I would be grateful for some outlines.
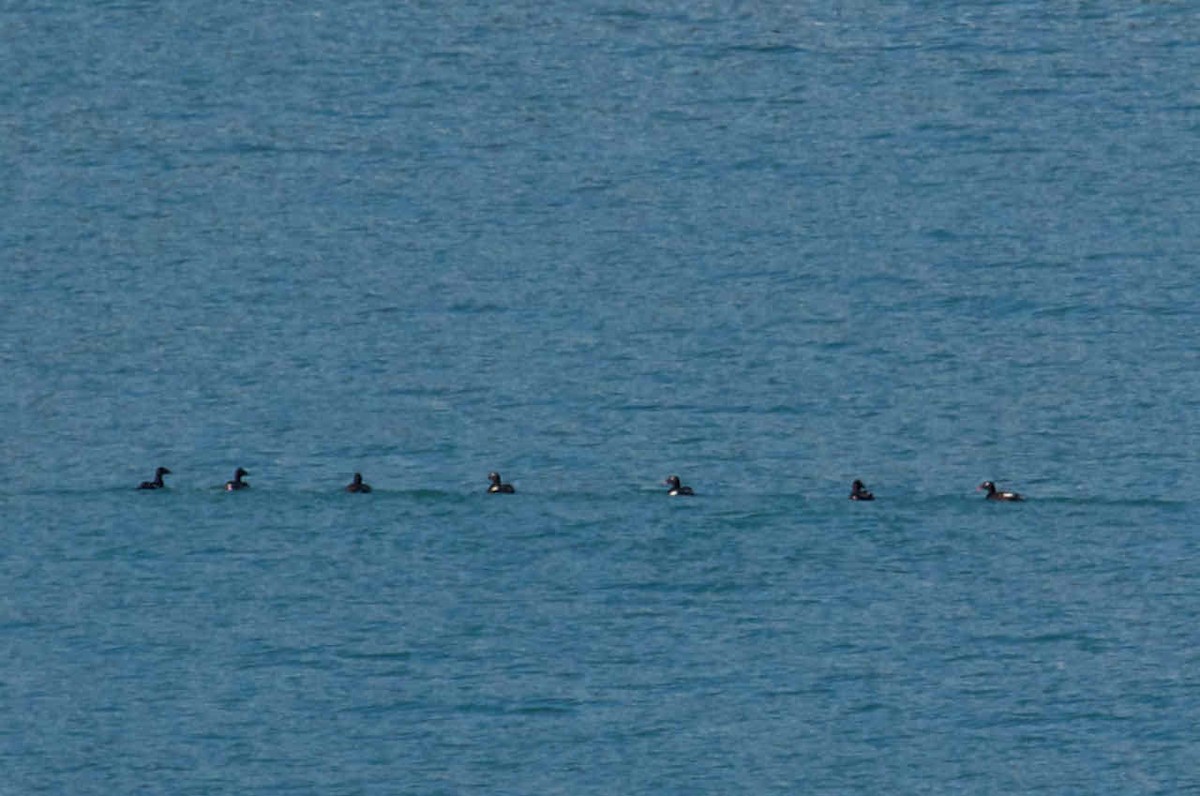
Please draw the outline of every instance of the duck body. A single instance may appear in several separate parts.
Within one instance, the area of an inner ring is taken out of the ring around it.
[[[857,479],[852,482],[852,490],[849,496],[849,500],[864,501],[874,501],[874,494],[867,490],[864,483]]]
[[[1000,491],[992,481],[984,481],[977,489],[986,492],[985,499],[989,500],[1000,501],[1015,502],[1024,500],[1023,496],[1016,492],[1008,491]]]
[[[370,493],[372,490],[371,486],[363,482],[363,478],[361,473],[355,473],[352,482],[344,488],[346,492],[355,493]]]
[[[675,475],[669,475],[663,483],[669,487],[668,496],[694,496],[695,492],[690,486],[682,485],[679,476]]]
[[[226,491],[236,491],[248,488],[251,486],[242,479],[249,473],[239,466],[235,472],[233,479],[225,483],[224,487]]]
[[[154,479],[150,481],[144,481],[139,484],[137,489],[142,490],[152,490],[165,488],[163,476],[172,473],[167,467],[158,467],[155,472]]]
[[[490,494],[511,494],[515,493],[515,489],[512,484],[503,483],[499,472],[492,472],[487,475],[490,482],[487,492]]]

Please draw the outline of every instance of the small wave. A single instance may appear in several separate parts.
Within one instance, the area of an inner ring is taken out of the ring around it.
[[[337,650],[334,655],[340,659],[360,661],[395,662],[412,660],[414,654],[408,650],[404,650],[381,652],[366,652]]]
[[[763,55],[779,55],[802,54],[810,51],[806,48],[791,44],[763,44],[761,45],[732,45],[721,49],[720,53],[745,53]]]
[[[467,301],[452,303],[446,308],[450,313],[472,314],[496,314],[506,312],[509,308],[494,303]]]

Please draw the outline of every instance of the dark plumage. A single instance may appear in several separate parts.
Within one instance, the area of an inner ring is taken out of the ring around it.
[[[362,474],[355,472],[351,483],[345,487],[345,491],[353,493],[368,493],[372,491],[371,486],[363,482]]]
[[[861,480],[855,479],[852,484],[852,490],[848,499],[860,501],[870,501],[874,500],[874,495],[866,489],[865,485]]]
[[[249,473],[239,466],[235,472],[233,480],[225,482],[225,491],[235,491],[248,488],[250,485],[243,480],[244,476],[249,475]]]
[[[503,493],[508,494],[515,493],[515,488],[510,484],[502,483],[501,477],[499,473],[493,471],[488,474],[488,478],[490,482],[487,493]]]
[[[1000,501],[1023,501],[1024,499],[1019,493],[1008,491],[998,491],[995,485],[992,481],[985,481],[977,488],[987,492],[985,499]]]
[[[681,481],[678,475],[670,475],[665,479],[664,484],[670,487],[668,494],[670,496],[693,496],[696,492],[689,486],[681,485]]]
[[[163,478],[164,475],[171,474],[171,470],[165,467],[158,467],[155,472],[154,480],[150,481],[142,481],[136,489],[143,490],[152,490],[165,488],[165,484]]]

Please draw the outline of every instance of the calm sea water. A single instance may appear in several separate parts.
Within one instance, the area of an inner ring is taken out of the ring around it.
[[[1182,793],[1200,789],[1200,584],[1196,264],[1200,245],[1200,20],[1186,4],[981,2],[808,4],[700,3],[165,2],[7,3],[0,7],[0,482],[0,794]],[[986,478],[1029,495],[1025,504],[987,504],[973,489]],[[676,471],[699,492],[694,500],[667,500],[661,480]],[[160,464],[174,470],[163,493],[132,490]],[[511,498],[482,494],[493,468],[519,489]],[[250,470],[250,492],[220,491],[237,465]],[[872,505],[844,499],[856,476],[878,494]],[[370,496],[339,492],[355,470],[377,488]]]

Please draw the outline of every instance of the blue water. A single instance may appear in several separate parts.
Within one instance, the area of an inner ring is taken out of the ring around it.
[[[0,625],[0,794],[1182,793],[1200,788],[1200,583],[1196,263],[1200,245],[1200,20],[1186,4],[977,2],[810,4],[601,2],[597,3],[167,2],[7,3],[0,17]],[[987,504],[973,488],[985,478],[1028,495],[1025,504]],[[666,499],[661,479],[676,472],[699,493],[695,499]],[[161,464],[174,470],[163,493],[133,490]],[[489,469],[517,485],[513,497],[483,495]],[[220,490],[237,465],[251,471],[249,492]],[[871,505],[844,499],[855,477],[878,495]],[[376,488],[369,496],[339,492],[357,470]]]

